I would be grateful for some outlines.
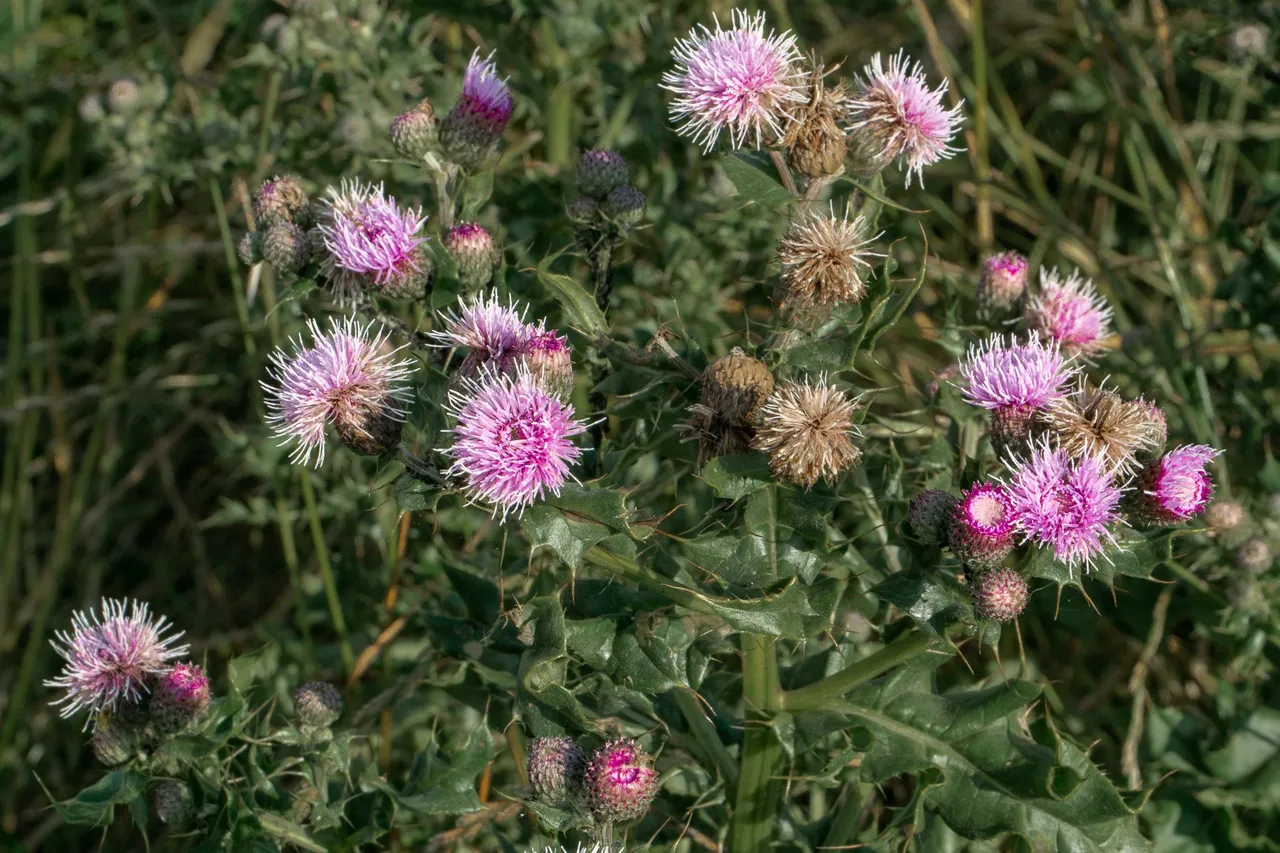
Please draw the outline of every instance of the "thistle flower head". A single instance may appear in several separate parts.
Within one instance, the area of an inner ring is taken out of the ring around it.
[[[163,735],[174,734],[181,731],[204,714],[210,702],[209,680],[199,665],[180,663],[159,679],[152,696],[150,711],[151,720],[157,731]]]
[[[314,453],[317,466],[323,464],[325,452],[325,425],[332,423],[345,441],[348,436],[377,437],[387,422],[403,424],[410,392],[407,382],[413,360],[395,358],[402,348],[391,348],[386,330],[371,323],[363,327],[352,317],[344,320],[332,319],[329,331],[325,333],[314,319],[307,324],[313,342],[306,347],[301,336],[295,340],[292,354],[278,348],[272,355],[271,382],[263,382],[270,414],[267,419],[277,436],[296,445],[290,459],[309,465]]]
[[[574,377],[570,345],[565,337],[554,330],[549,330],[542,323],[525,331],[525,339],[519,349],[520,360],[527,368],[539,386],[561,401],[567,401],[573,390]]]
[[[1068,352],[1096,353],[1109,333],[1112,311],[1105,301],[1097,292],[1090,279],[1082,277],[1077,270],[1064,279],[1056,268],[1041,271],[1039,292],[1029,299],[1026,308],[1027,325],[1044,340],[1058,344]]]
[[[510,119],[513,107],[511,93],[505,81],[499,78],[492,56],[481,58],[477,50],[471,57],[464,74],[462,92],[456,104],[446,116],[439,129],[439,139],[446,158],[468,170],[475,168],[498,142]]]
[[[453,445],[446,452],[453,460],[447,474],[462,478],[471,503],[491,504],[494,515],[522,514],[525,508],[549,493],[558,494],[565,481],[571,477],[570,467],[582,454],[572,439],[586,430],[586,425],[574,418],[574,409],[542,389],[527,368],[519,366],[511,373],[504,374],[487,367],[475,378],[464,379],[460,387],[450,392],[447,408],[456,419]]]
[[[1154,448],[1155,439],[1148,411],[1124,400],[1115,392],[1102,387],[1091,387],[1083,379],[1069,395],[1050,402],[1040,414],[1040,423],[1056,438],[1056,443],[1072,457],[1093,456],[1103,462],[1108,470],[1127,476],[1136,471],[1138,453]]]
[[[527,764],[527,773],[530,784],[537,795],[551,799],[563,798],[581,786],[587,759],[582,750],[569,737],[545,737],[534,739],[530,745]]]
[[[774,390],[774,378],[766,365],[735,347],[729,354],[712,362],[701,377],[702,388],[699,403],[689,408],[692,418],[676,428],[686,436],[683,440],[695,440],[699,442],[698,465],[703,465],[711,457],[744,453],[749,449],[757,414],[762,403]]]
[[[493,60],[493,52],[482,59],[477,49],[470,58],[464,73],[462,92],[456,109],[465,109],[475,114],[485,116],[500,132],[509,121],[513,106],[512,96],[505,80],[499,78],[497,67]]]
[[[993,255],[984,262],[976,295],[980,313],[988,321],[1004,318],[1021,307],[1027,288],[1027,258],[1016,252],[1010,251]]]
[[[677,67],[663,75],[662,87],[676,94],[669,111],[674,122],[681,123],[677,130],[710,152],[722,131],[728,132],[733,148],[743,148],[749,138],[757,148],[782,136],[794,105],[804,100],[804,78],[794,33],[765,32],[766,20],[763,13],[753,15],[734,9],[731,29],[723,30],[717,18],[714,31],[701,24],[676,44],[672,54]]]
[[[444,329],[431,332],[431,336],[440,346],[455,347],[466,347],[472,351],[477,367],[489,364],[504,370],[513,364],[528,337],[531,328],[524,321],[525,308],[517,312],[513,299],[503,306],[495,289],[487,295],[481,292],[468,303],[463,302],[457,314],[450,310],[443,312]]]
[[[1010,520],[1025,541],[1051,549],[1055,558],[1073,568],[1079,565],[1090,568],[1097,557],[1103,555],[1106,543],[1115,541],[1109,527],[1119,519],[1118,507],[1123,491],[1114,485],[1104,462],[1095,457],[1085,456],[1073,460],[1065,450],[1041,442],[1026,456],[1009,459],[1010,474],[1007,489],[1010,504]]]
[[[419,209],[401,209],[393,199],[385,195],[382,185],[363,185],[357,181],[349,183],[344,179],[339,189],[329,188],[327,197],[322,204],[319,228],[327,254],[322,264],[322,272],[329,277],[339,298],[351,297],[366,281],[381,286],[418,269],[423,259],[418,247],[426,240],[420,233],[426,218]]]
[[[1182,523],[1203,512],[1213,495],[1213,483],[1205,467],[1220,453],[1212,448],[1204,445],[1191,445],[1176,448],[1150,463],[1142,471],[1139,483],[1141,493],[1135,497],[1137,515],[1143,523],[1156,526],[1166,526]]]
[[[971,593],[975,609],[982,619],[1002,623],[1012,621],[1024,610],[1028,597],[1028,586],[1026,580],[1013,569],[996,569],[979,575],[975,581]]]
[[[762,406],[752,447],[768,455],[771,469],[780,479],[809,488],[822,478],[833,481],[845,470],[858,462],[862,454],[852,438],[860,433],[853,420],[856,403],[841,390],[828,384],[824,376],[814,382],[788,382],[773,392]]]
[[[652,768],[653,758],[629,740],[621,739],[607,742],[593,754],[586,768],[584,781],[588,804],[592,812],[601,820],[622,822],[637,819],[646,813],[657,791],[657,772]]]
[[[951,157],[960,150],[951,145],[962,119],[961,103],[947,109],[941,102],[948,86],[945,80],[935,89],[930,88],[921,65],[900,52],[889,58],[887,68],[882,55],[877,53],[858,78],[858,87],[850,102],[851,120],[848,130],[857,136],[860,150],[879,168],[898,158],[906,165],[906,185],[910,186],[913,174],[923,183],[922,174],[924,168]]]
[[[872,267],[871,258],[884,256],[869,249],[878,235],[870,235],[867,220],[860,216],[850,219],[847,208],[841,217],[836,217],[832,207],[829,213],[805,212],[794,218],[778,245],[778,256],[783,266],[783,292],[781,307],[786,312],[803,312],[811,308],[832,308],[842,303],[859,303],[865,293],[864,273]]]
[[[1038,409],[1063,396],[1062,387],[1075,375],[1076,369],[1054,343],[1044,344],[1034,339],[1021,344],[1012,339],[1007,344],[1001,335],[993,335],[981,344],[972,346],[959,366],[963,398],[972,404],[992,411],[1012,406]]]
[[[1009,497],[1004,486],[994,483],[980,483],[965,492],[960,502],[956,505],[950,527],[949,543],[955,556],[968,567],[980,571],[997,566],[1012,549],[1014,528]]]
[[[68,717],[84,708],[93,716],[104,710],[114,710],[120,703],[140,700],[148,692],[147,679],[169,672],[172,660],[185,656],[189,647],[172,645],[182,636],[182,632],[173,633],[167,617],[153,617],[146,602],[103,598],[101,616],[93,609],[73,613],[71,633],[57,631],[51,645],[65,661],[58,678],[45,681],[45,686],[64,689],[65,693],[54,705],[61,705],[61,716]]]

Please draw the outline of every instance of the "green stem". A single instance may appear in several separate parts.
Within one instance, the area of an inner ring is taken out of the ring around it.
[[[707,753],[706,757],[714,761],[725,781],[726,787],[735,788],[739,780],[739,769],[736,761],[725,746],[719,735],[713,722],[707,717],[704,707],[700,705],[695,693],[690,690],[675,690],[674,695],[689,728],[699,746]]]
[[[584,552],[584,559],[592,564],[632,581],[641,587],[664,597],[674,603],[703,614],[713,615],[715,611],[692,590],[670,582],[645,570],[633,561],[605,550],[596,545]]]
[[[613,232],[609,231],[601,236],[598,244],[589,257],[592,270],[593,293],[597,305],[602,312],[607,312],[610,299],[612,286],[613,258],[619,239]]]
[[[330,565],[328,551],[318,513],[313,489],[308,471],[304,467],[300,472],[301,485],[305,505],[333,626],[338,637],[345,673],[349,674],[352,670],[354,658],[348,637],[340,599]]]
[[[832,699],[838,699],[855,687],[931,649],[938,638],[917,631],[913,631],[893,642],[881,650],[828,677],[802,688],[784,692],[780,698],[780,707],[790,712],[818,709]]]
[[[778,678],[775,638],[743,632],[739,637],[743,655],[743,690],[746,726],[743,741],[741,767],[731,831],[730,849],[734,851],[766,851],[771,845],[780,804],[781,787],[776,772],[783,746],[771,728],[772,715],[780,706],[781,690]]]

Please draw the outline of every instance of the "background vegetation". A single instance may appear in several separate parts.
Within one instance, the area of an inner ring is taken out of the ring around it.
[[[13,0],[0,9],[0,240],[12,249],[0,263],[5,312],[0,523],[0,848],[89,849],[96,831],[64,826],[36,779],[64,798],[99,776],[83,734],[48,707],[49,632],[103,595],[142,597],[181,626],[216,679],[232,656],[272,644],[269,688],[284,698],[298,682],[321,676],[344,684],[353,709],[391,689],[414,698],[355,718],[383,770],[398,773],[432,737],[455,744],[476,725],[487,698],[460,680],[470,649],[427,648],[429,622],[467,614],[444,570],[464,566],[518,579],[541,560],[513,525],[504,537],[481,513],[399,512],[390,471],[340,452],[317,473],[292,467],[266,432],[260,382],[269,350],[301,327],[302,309],[274,282],[234,261],[249,190],[278,170],[300,173],[317,189],[345,174],[387,181],[401,201],[429,200],[419,174],[395,163],[384,132],[392,116],[425,95],[449,104],[474,46],[493,51],[517,98],[485,221],[503,233],[511,289],[554,317],[556,308],[527,269],[573,241],[563,210],[579,149],[617,147],[649,201],[648,222],[619,264],[610,322],[642,343],[663,323],[678,328],[709,357],[725,353],[768,319],[769,261],[780,218],[733,195],[716,162],[672,134],[658,82],[674,39],[728,3],[584,0],[433,3],[428,12],[369,2],[306,3]],[[1043,685],[1044,709],[1122,789],[1156,786],[1140,825],[1158,850],[1275,849],[1280,823],[1280,706],[1272,677],[1280,648],[1276,571],[1242,582],[1232,554],[1249,535],[1276,536],[1280,466],[1271,453],[1280,405],[1280,54],[1271,36],[1253,56],[1232,45],[1240,25],[1280,26],[1277,3],[1157,0],[774,2],[760,5],[826,59],[856,70],[873,51],[904,46],[967,98],[966,152],[927,173],[925,188],[897,198],[920,211],[929,253],[925,286],[905,318],[859,367],[887,412],[919,409],[932,374],[952,361],[956,342],[940,323],[972,291],[974,265],[990,249],[1017,248],[1036,262],[1081,267],[1109,298],[1120,334],[1102,363],[1132,392],[1153,390],[1166,406],[1175,438],[1220,446],[1219,494],[1247,507],[1242,526],[1186,545],[1150,580],[1038,593],[1021,621],[1024,661],[1012,635],[1003,642],[1003,666]],[[501,748],[481,784],[482,818],[440,822],[389,843],[469,849],[470,838],[528,838],[527,825],[500,792],[520,783],[510,752]],[[692,447],[673,443],[629,462],[632,484],[691,476]],[[681,389],[641,384],[618,385],[669,427],[688,403]],[[861,825],[885,827],[911,793],[889,784],[867,792]],[[867,482],[898,516],[923,473]],[[916,846],[952,850],[965,843],[939,825],[901,831]],[[851,551],[877,551],[886,526],[850,524]],[[925,245],[912,220],[888,228],[918,265]],[[135,849],[137,832],[120,819],[108,834],[108,849]],[[1001,680],[991,650],[967,658],[979,679]],[[700,508],[684,507],[663,528],[684,534],[698,525]],[[661,512],[671,499],[638,487],[635,505]],[[113,82],[135,80],[137,101],[118,109]],[[333,570],[343,610],[328,608],[321,577]],[[851,608],[849,641],[869,640],[870,625]],[[973,680],[958,658],[940,671],[940,679]]]

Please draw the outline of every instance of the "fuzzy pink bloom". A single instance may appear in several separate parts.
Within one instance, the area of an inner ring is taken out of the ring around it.
[[[1148,465],[1141,475],[1142,496],[1140,500],[1146,511],[1144,520],[1158,524],[1175,524],[1187,521],[1205,510],[1213,494],[1213,483],[1205,467],[1221,453],[1206,445],[1190,445],[1176,448]]]
[[[453,110],[466,114],[472,121],[482,121],[493,135],[500,134],[509,121],[513,107],[513,101],[507,83],[498,77],[497,65],[492,61],[493,53],[482,59],[476,50],[470,59],[464,73],[462,93]]]
[[[794,33],[765,32],[766,21],[763,12],[753,16],[736,8],[732,13],[732,28],[723,30],[717,18],[714,31],[701,24],[676,44],[672,54],[677,66],[663,75],[662,87],[676,94],[670,110],[673,121],[683,122],[676,132],[689,136],[707,152],[714,147],[722,130],[727,132],[734,148],[743,148],[749,137],[757,148],[783,134],[793,106],[805,101],[804,78]]]
[[[463,478],[470,501],[491,504],[494,515],[521,514],[525,508],[549,493],[556,494],[570,476],[570,466],[578,460],[582,452],[571,440],[586,430],[586,425],[574,418],[574,409],[542,389],[527,368],[520,366],[512,373],[502,373],[488,366],[475,378],[464,379],[459,390],[450,391],[447,409],[456,417],[453,446],[445,451],[453,461],[446,474]]]
[[[1046,271],[1042,269],[1039,292],[1028,300],[1026,311],[1027,325],[1046,341],[1056,343],[1069,351],[1090,354],[1099,350],[1105,337],[1109,334],[1112,311],[1093,286],[1092,282],[1075,271],[1064,280],[1057,269]]]
[[[1115,542],[1109,527],[1119,519],[1118,507],[1124,491],[1115,486],[1104,463],[1096,457],[1084,456],[1074,460],[1063,450],[1042,443],[1032,448],[1029,456],[1009,460],[1011,472],[1007,487],[1011,508],[1010,519],[1025,541],[1052,549],[1055,558],[1073,568],[1079,564],[1089,569],[1096,558],[1103,555],[1107,542]]]
[[[68,717],[85,708],[93,715],[103,710],[114,710],[120,702],[139,700],[147,690],[147,677],[165,674],[171,669],[170,661],[186,655],[188,645],[173,646],[183,632],[173,633],[167,618],[151,616],[147,603],[103,598],[101,618],[93,609],[73,613],[71,633],[57,631],[52,646],[66,660],[58,678],[45,681],[45,686],[64,689],[66,694],[54,704],[61,705],[61,716]]]
[[[847,130],[859,137],[860,147],[872,155],[872,159],[882,165],[899,158],[906,166],[906,186],[910,185],[914,173],[923,185],[922,172],[925,167],[952,156],[961,149],[950,146],[962,120],[961,103],[948,109],[941,103],[948,86],[945,80],[935,89],[930,89],[921,66],[899,51],[885,67],[881,54],[877,53],[858,78],[858,89],[850,101],[851,122]]]
[[[1014,407],[1036,409],[1064,396],[1063,388],[1078,372],[1054,343],[1046,345],[1033,338],[1021,344],[1012,339],[1007,344],[1001,335],[993,335],[980,344],[972,346],[959,365],[962,395],[971,404],[990,410]]]
[[[319,229],[327,253],[322,262],[322,272],[331,279],[335,293],[340,298],[349,298],[359,291],[364,281],[384,284],[394,277],[418,271],[421,261],[418,249],[426,238],[419,234],[426,219],[420,209],[400,209],[393,198],[386,196],[382,185],[365,185],[357,181],[348,182],[344,179],[339,189],[329,188],[327,197],[322,203]]]
[[[955,556],[965,564],[979,570],[993,567],[999,564],[1012,548],[1014,527],[1011,517],[1010,500],[1004,487],[995,483],[980,483],[967,490],[954,510],[950,530],[950,545]]]
[[[653,759],[629,740],[620,739],[607,742],[594,753],[587,765],[584,775],[584,785],[588,806],[599,819],[610,822],[635,820],[646,813],[657,791],[658,774],[653,768]]]
[[[404,408],[411,394],[407,381],[414,363],[412,359],[397,360],[395,356],[405,347],[391,348],[386,328],[374,329],[374,322],[362,327],[353,317],[344,320],[332,319],[329,332],[323,332],[315,319],[307,324],[313,342],[308,348],[300,335],[295,341],[292,355],[279,348],[272,355],[271,382],[264,382],[269,412],[267,420],[278,437],[297,443],[290,460],[308,465],[314,452],[317,466],[324,464],[326,424],[332,423],[341,430],[364,431],[371,418],[383,417],[403,423],[407,414]]]
[[[445,328],[429,333],[438,345],[448,347],[465,347],[470,349],[477,367],[492,363],[496,368],[505,369],[513,364],[534,327],[526,324],[524,318],[527,309],[517,310],[513,299],[503,306],[495,289],[488,294],[480,293],[469,303],[462,303],[459,312],[448,310],[441,313]]]

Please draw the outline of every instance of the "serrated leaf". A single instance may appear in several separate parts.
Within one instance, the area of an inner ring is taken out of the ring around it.
[[[608,334],[609,327],[606,318],[597,305],[593,296],[579,283],[568,276],[540,268],[536,270],[538,280],[561,305],[570,323],[592,338]]]
[[[278,646],[269,645],[231,660],[227,666],[228,678],[234,691],[241,694],[247,693],[260,678],[271,675],[278,671]]]
[[[316,853],[326,853],[327,848],[313,840],[306,830],[296,824],[276,814],[265,811],[257,811],[255,816],[266,833],[300,849],[312,851]]]
[[[719,496],[728,500],[738,500],[773,483],[774,479],[768,466],[766,457],[758,452],[739,455],[715,457],[704,467],[701,476],[716,492]]]
[[[737,192],[744,200],[757,203],[770,208],[776,208],[790,203],[795,199],[782,184],[777,176],[777,170],[768,154],[762,151],[738,151],[721,157],[720,162],[725,174],[734,186]]]
[[[471,618],[482,625],[489,626],[497,620],[501,606],[501,594],[496,584],[488,579],[463,570],[446,562],[444,569],[452,585],[462,599],[468,614]]]
[[[458,750],[448,753],[447,758],[439,752],[433,743],[423,761],[417,763],[424,768],[403,792],[397,791],[387,783],[377,780],[371,786],[389,794],[398,807],[422,815],[457,815],[479,811],[484,808],[476,792],[477,779],[494,755],[494,742],[487,726],[481,724]]]
[[[612,619],[597,618],[581,620],[565,620],[566,649],[596,670],[603,670],[607,668],[612,657],[617,626]]]
[[[612,672],[614,680],[640,692],[652,695],[665,692],[677,686],[689,686],[685,680],[686,660],[683,649],[674,648],[661,637],[653,636],[643,643],[632,630],[617,636],[614,643]]]
[[[535,506],[526,510],[521,520],[521,528],[535,548],[544,545],[551,548],[565,563],[575,570],[581,567],[584,553],[590,548],[610,536],[612,531],[602,524],[575,516],[568,516],[558,508],[547,506]]]
[[[737,599],[697,595],[702,602],[736,630],[792,639],[806,639],[828,630],[844,583],[834,578],[824,578],[810,587],[793,580],[776,594],[748,599]]]
[[[145,775],[132,771],[117,770],[107,774],[96,783],[82,790],[73,799],[54,803],[54,808],[67,824],[102,827],[111,824],[115,806],[130,803],[146,791],[148,780]]]
[[[404,473],[397,477],[392,487],[393,497],[400,512],[423,511],[432,508],[435,495],[439,494],[440,490],[438,486]]]
[[[616,532],[626,533],[640,539],[646,538],[652,531],[633,528],[628,522],[631,512],[626,503],[625,495],[616,489],[602,488],[590,488],[574,483],[567,483],[562,488],[560,494],[551,496],[546,500],[547,504],[579,518],[600,523]]]
[[[872,592],[910,615],[921,629],[935,636],[943,633],[950,624],[971,616],[968,592],[956,581],[955,576],[935,569],[921,569],[915,568],[891,574],[873,588]]]

